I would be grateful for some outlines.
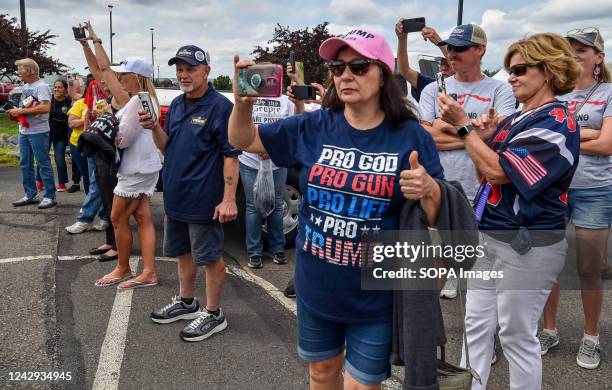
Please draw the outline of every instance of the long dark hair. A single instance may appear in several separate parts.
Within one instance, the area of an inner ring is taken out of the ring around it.
[[[415,108],[410,101],[403,96],[391,71],[386,64],[377,61],[375,62],[382,71],[383,85],[380,90],[379,101],[380,106],[385,115],[385,117],[393,127],[397,127],[403,122],[409,120],[418,121]],[[343,110],[345,105],[338,96],[331,72],[326,83],[327,90],[323,100],[322,105],[333,111]]]

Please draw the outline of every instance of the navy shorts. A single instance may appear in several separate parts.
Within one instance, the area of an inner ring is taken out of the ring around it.
[[[327,320],[317,315],[304,306],[298,298],[297,303],[298,337],[298,355],[303,359],[309,362],[314,362],[328,360],[341,354],[346,348],[345,361],[345,368],[355,380],[362,384],[374,386],[389,378],[391,372],[389,360],[392,340],[392,325],[391,320],[384,322],[347,324]]]
[[[198,266],[204,266],[215,262],[221,259],[223,253],[224,233],[221,224],[217,222],[205,223],[191,223],[175,220],[165,215],[164,226],[164,246],[163,251],[165,256],[172,257],[178,257],[191,252],[194,263]]]

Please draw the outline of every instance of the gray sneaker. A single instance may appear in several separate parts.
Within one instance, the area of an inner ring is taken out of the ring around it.
[[[181,320],[192,320],[198,318],[203,311],[196,298],[194,296],[194,300],[191,305],[185,304],[178,295],[173,297],[171,303],[170,303],[158,310],[153,311],[151,314],[151,320],[156,323],[161,324],[166,324]]]
[[[600,363],[601,357],[601,344],[595,344],[593,341],[583,338],[581,342],[579,351],[576,359],[579,366],[586,369],[594,369],[598,367]]]
[[[559,338],[558,334],[554,335],[550,333],[543,330],[539,333],[539,338],[541,349],[541,356],[545,355],[550,349],[559,345]]]
[[[201,341],[211,336],[216,333],[223,331],[227,326],[227,322],[223,311],[220,307],[218,316],[214,315],[205,310],[201,313],[199,317],[194,320],[183,329],[180,333],[181,340],[192,342]]]

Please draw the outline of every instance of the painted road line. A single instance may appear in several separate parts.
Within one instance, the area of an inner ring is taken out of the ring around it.
[[[133,290],[117,290],[106,333],[101,349],[97,369],[92,387],[93,390],[114,390],[118,389],[120,376],[120,372],[124,354],[125,346],[133,295]],[[130,266],[134,272],[137,270],[139,257],[130,257]]]
[[[26,261],[39,260],[52,260],[54,256],[48,255],[42,255],[38,256],[30,256],[20,257],[10,258],[0,259],[0,264],[18,262]]]

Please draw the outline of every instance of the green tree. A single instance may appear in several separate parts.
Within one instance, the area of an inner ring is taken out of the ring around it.
[[[56,74],[66,69],[65,65],[50,56],[46,55],[46,51],[50,46],[56,45],[50,41],[58,36],[50,33],[50,30],[42,32],[38,31],[34,32],[27,30],[25,36],[26,46],[23,45],[24,39],[21,28],[17,23],[17,19],[6,14],[0,14],[0,78],[6,76],[10,78],[16,74],[16,68],[13,63],[18,59],[29,57],[36,61],[39,65],[41,74]]]
[[[315,82],[322,83],[328,78],[328,70],[324,62],[318,55],[318,49],[322,42],[332,36],[329,32],[327,27],[329,23],[324,22],[311,29],[308,28],[291,31],[288,26],[282,26],[277,23],[272,39],[268,41],[267,47],[256,46],[252,53],[256,62],[270,62],[283,65],[284,68],[289,59],[290,53],[293,50],[295,54],[295,60],[304,63],[305,83]],[[285,75],[285,85],[289,84],[289,78]]]
[[[501,67],[493,70],[491,70],[485,69],[481,71],[486,75],[486,76],[491,77],[495,75],[501,68]]]
[[[226,75],[221,75],[214,79],[213,84],[214,88],[217,90],[231,90],[232,88],[232,83],[230,77]]]

